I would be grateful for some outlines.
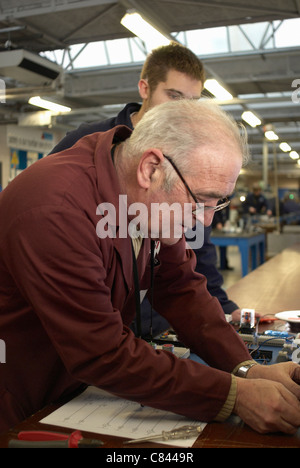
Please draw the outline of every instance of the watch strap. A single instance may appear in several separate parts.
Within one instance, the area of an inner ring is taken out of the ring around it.
[[[235,374],[237,377],[246,378],[249,371],[253,366],[257,365],[257,363],[256,362],[252,362],[252,363],[245,364],[247,363],[241,365],[236,371]]]

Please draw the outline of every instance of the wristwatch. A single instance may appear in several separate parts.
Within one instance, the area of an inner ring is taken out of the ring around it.
[[[246,378],[247,376],[247,374],[251,367],[252,367],[258,364],[255,362],[256,363],[252,363],[244,365],[243,365],[237,370],[236,375],[237,377]]]

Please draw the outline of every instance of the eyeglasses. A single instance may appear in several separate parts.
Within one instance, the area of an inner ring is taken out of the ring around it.
[[[196,196],[195,196],[187,183],[181,173],[172,159],[168,156],[164,154],[162,155],[168,160],[185,186],[190,195],[196,204],[197,208],[191,212],[196,217],[203,213],[203,209],[205,213],[206,212],[216,212],[221,210],[228,206],[230,204],[230,200],[227,198],[220,200],[221,204],[220,202],[217,206],[206,206],[202,204],[200,205],[199,201],[198,201]]]

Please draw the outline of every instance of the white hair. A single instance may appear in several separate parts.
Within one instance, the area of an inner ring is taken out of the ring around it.
[[[240,149],[243,166],[248,162],[249,156],[246,132],[242,131],[234,119],[210,99],[202,99],[198,100],[188,100],[170,101],[154,107],[147,112],[136,126],[130,138],[126,140],[124,148],[127,156],[133,158],[139,158],[148,148],[156,148],[172,158],[177,167],[184,173],[189,173],[192,169],[190,162],[190,158],[197,149],[202,146],[214,145],[215,141],[220,139],[225,135],[233,140]],[[166,160],[165,165],[167,185],[171,185],[176,176],[170,165]]]

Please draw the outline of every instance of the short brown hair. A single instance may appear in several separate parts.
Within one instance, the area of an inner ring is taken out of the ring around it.
[[[153,92],[158,84],[158,83],[166,81],[168,70],[175,70],[185,74],[204,83],[205,79],[205,74],[203,65],[200,59],[190,50],[184,46],[175,42],[171,42],[169,45],[156,48],[149,54],[144,64],[140,77],[142,79],[147,79],[151,91]]]

